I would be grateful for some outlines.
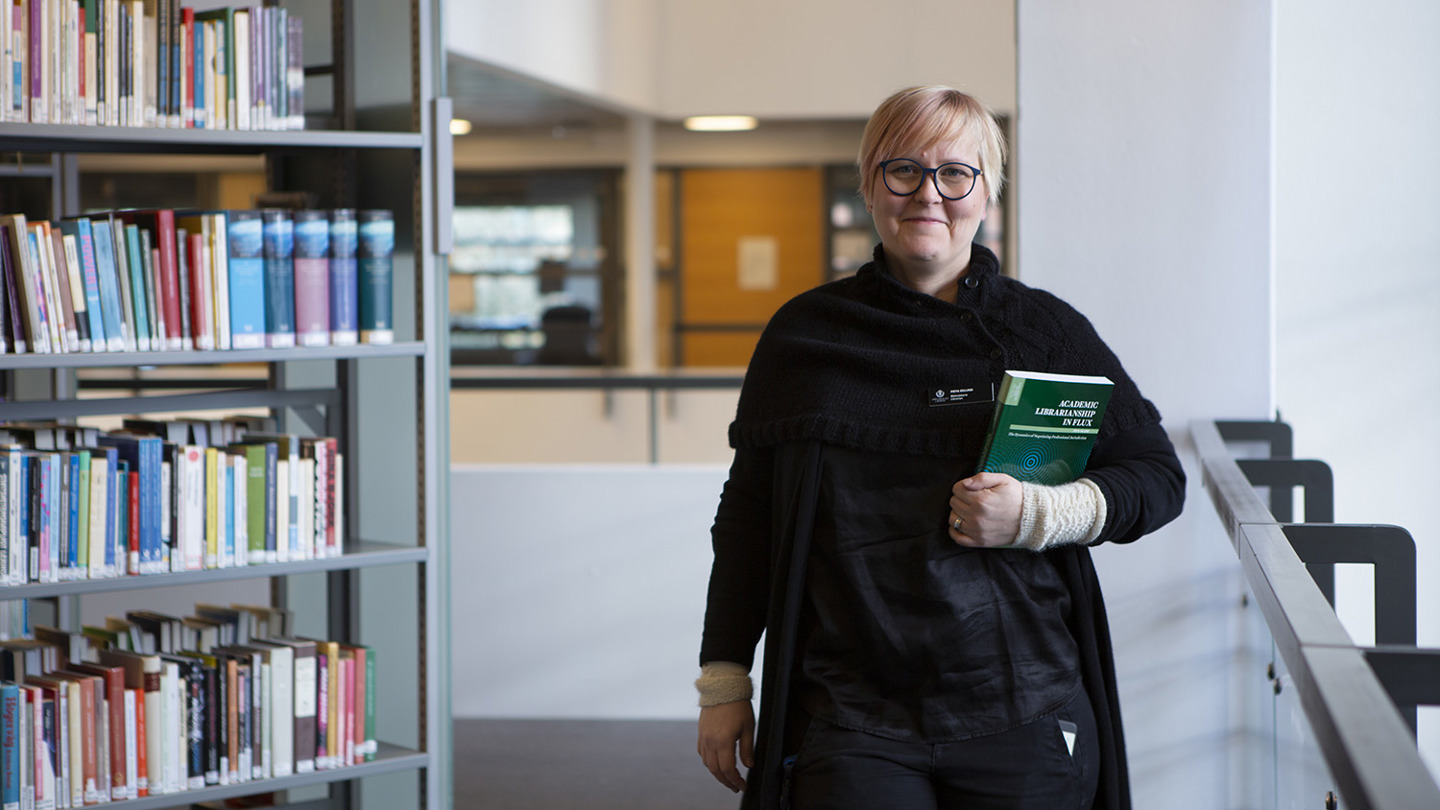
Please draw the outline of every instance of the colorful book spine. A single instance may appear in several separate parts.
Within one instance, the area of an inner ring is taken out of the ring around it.
[[[262,211],[263,223],[265,309],[267,346],[274,348],[294,347],[296,335],[294,295],[293,240],[293,222],[289,211],[278,209],[266,209]]]
[[[260,212],[252,210],[228,211],[227,232],[231,347],[235,349],[253,349],[264,348],[266,344],[266,311],[263,224]]]
[[[394,339],[392,315],[393,303],[393,258],[395,239],[393,213],[386,210],[363,210],[357,213],[358,233],[357,265],[359,284],[359,325],[361,342],[375,344],[390,344]]]
[[[333,209],[330,215],[330,318],[331,340],[334,345],[341,346],[355,345],[358,341],[359,328],[357,257],[358,233],[354,209]]]
[[[126,346],[125,332],[114,252],[113,232],[108,219],[95,219],[90,222],[95,250],[101,309],[108,351],[124,351]]]
[[[329,283],[330,279],[329,258],[330,230],[329,218],[324,211],[312,210],[294,211],[293,255],[296,340],[299,345],[310,347],[330,345]]]

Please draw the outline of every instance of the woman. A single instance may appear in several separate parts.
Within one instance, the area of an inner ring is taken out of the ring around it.
[[[951,88],[921,87],[900,91],[881,104],[866,127],[860,151],[861,191],[882,239],[873,260],[853,277],[821,286],[791,300],[772,318],[752,358],[729,437],[736,454],[711,533],[715,552],[701,652],[699,754],[720,783],[744,793],[743,808],[1129,808],[1129,792],[1108,629],[1088,545],[1135,540],[1175,518],[1183,505],[1184,475],[1155,408],[1140,392],[1085,318],[1057,298],[1001,276],[996,257],[972,239],[1001,188],[1005,144],[992,115],[976,100]],[[994,405],[993,393],[1006,369],[1108,376],[1116,385],[1084,476],[1060,487],[1024,484],[1004,474],[973,474]],[[762,631],[766,639],[759,722],[752,713],[749,671]],[[970,398],[936,404],[931,391],[973,389]]]

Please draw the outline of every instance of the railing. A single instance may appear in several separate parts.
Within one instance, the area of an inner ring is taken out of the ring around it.
[[[1323,462],[1292,459],[1290,428],[1282,422],[1197,422],[1190,427],[1203,470],[1204,484],[1239,558],[1250,594],[1259,606],[1278,657],[1267,668],[1278,708],[1286,686],[1293,686],[1304,718],[1283,725],[1276,709],[1271,732],[1275,774],[1266,806],[1360,810],[1435,810],[1440,807],[1440,790],[1416,748],[1418,706],[1440,704],[1440,650],[1416,648],[1416,572],[1414,543],[1407,531],[1393,526],[1333,524],[1333,481]],[[1345,563],[1371,563],[1375,573],[1375,647],[1356,645],[1334,612],[1334,566]],[[1285,770],[1305,770],[1304,757],[1281,750],[1297,741],[1283,738],[1301,728],[1298,746],[1316,751],[1324,766],[1296,779]],[[1263,442],[1269,445],[1268,458],[1236,459],[1226,442]],[[1305,523],[1293,523],[1293,490],[1303,487]],[[1256,487],[1268,487],[1269,505],[1262,501]],[[1287,790],[1296,780],[1303,783],[1291,796]]]
[[[509,369],[489,367],[452,367],[450,381],[452,390],[592,390],[603,392],[607,417],[613,404],[614,394],[618,391],[644,391],[647,395],[647,456],[650,463],[658,463],[660,456],[660,394],[672,395],[681,391],[712,390],[740,390],[744,374],[739,370],[679,370],[655,373],[638,373],[621,370],[590,370],[569,368]]]

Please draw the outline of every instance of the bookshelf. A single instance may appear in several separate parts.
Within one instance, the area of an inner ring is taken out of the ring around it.
[[[36,219],[80,215],[76,155],[262,155],[270,190],[313,193],[319,207],[383,208],[395,214],[394,304],[395,344],[317,348],[0,355],[6,401],[0,402],[0,421],[266,408],[284,432],[336,436],[346,456],[344,555],[245,567],[0,587],[0,600],[53,599],[58,622],[76,630],[86,597],[121,595],[143,609],[147,595],[180,588],[203,589],[247,580],[268,588],[271,603],[296,612],[297,634],[369,645],[377,654],[379,752],[374,760],[329,770],[111,803],[121,808],[187,807],[273,791],[277,806],[353,808],[449,807],[448,499],[448,367],[445,256],[448,252],[451,173],[448,99],[443,98],[442,2],[438,0],[290,0],[279,4],[306,19],[306,129],[286,131],[205,130],[0,122],[0,153],[22,153],[45,165],[36,175],[50,184],[51,208],[22,212]],[[130,367],[215,368],[238,363],[264,366],[264,378],[251,386],[222,380],[212,391],[175,390],[141,398],[119,390],[77,393],[86,370]],[[196,0],[196,7],[224,5]]]

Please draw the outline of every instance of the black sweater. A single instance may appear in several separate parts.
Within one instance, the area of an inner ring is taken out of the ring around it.
[[[1145,399],[1085,318],[1056,297],[1001,276],[993,254],[977,244],[955,304],[916,292],[899,283],[885,268],[883,250],[856,275],[797,296],[772,318],[751,362],[730,436],[736,455],[712,531],[715,554],[700,661],[752,662],[757,639],[768,629],[757,768],[750,773],[747,807],[773,806],[779,786],[775,773],[795,707],[789,697],[796,670],[798,616],[818,488],[819,452],[827,445],[879,452],[951,457],[962,467],[975,463],[988,422],[989,404],[931,407],[929,393],[937,389],[995,385],[1006,368],[1108,376],[1116,386],[1085,475],[1099,486],[1107,501],[1107,521],[1097,542],[1132,542],[1180,513],[1185,478],[1153,405]],[[1072,631],[1082,647],[1084,678],[1107,742],[1107,766],[1098,807],[1128,807],[1123,747],[1104,609],[1087,550],[1068,546],[1053,553],[1078,606]]]

